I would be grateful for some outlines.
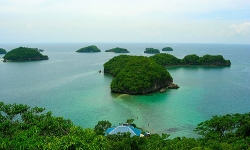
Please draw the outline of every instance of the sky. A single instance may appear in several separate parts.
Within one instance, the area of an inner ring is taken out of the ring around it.
[[[37,43],[76,42],[139,42],[162,43],[215,43],[238,44],[250,44],[250,0],[0,0],[0,43]]]

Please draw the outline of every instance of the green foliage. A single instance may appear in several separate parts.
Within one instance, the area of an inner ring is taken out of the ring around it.
[[[118,55],[120,56],[116,56],[114,57],[104,64],[104,73],[107,73],[112,75],[115,76],[124,68],[127,63],[128,62],[133,59],[134,59],[135,56],[125,55]]]
[[[36,107],[31,109],[29,106],[21,104],[5,104],[2,102],[0,102],[0,138],[7,143],[4,144],[8,147],[14,145],[22,147],[26,144],[34,143],[35,145],[38,139],[43,140],[49,136],[56,136],[61,137],[59,136],[67,135],[69,131],[72,124],[70,120],[65,120],[60,117],[53,117],[51,112],[43,113],[44,109]]]
[[[200,57],[194,54],[190,54],[192,55],[188,55],[183,58],[182,61],[183,64],[192,65],[200,65]]]
[[[0,101],[0,149],[62,149],[69,150],[78,149],[91,150],[95,149],[106,150],[118,150],[122,149],[135,150],[156,149],[173,150],[246,150],[250,149],[250,113],[240,114],[229,114],[222,116],[215,116],[209,120],[202,122],[197,126],[196,131],[202,137],[196,138],[177,137],[173,139],[169,139],[169,134],[162,134],[162,137],[158,134],[151,134],[150,136],[141,138],[137,136],[130,137],[130,133],[123,133],[104,136],[97,134],[97,131],[104,131],[107,127],[111,126],[111,122],[104,120],[98,122],[94,129],[87,128],[85,129],[73,125],[70,120],[66,120],[60,117],[54,117],[51,112],[44,113],[44,108],[35,107],[31,109],[29,106],[21,104],[5,104]],[[128,119],[127,122],[132,123],[134,119]]]
[[[188,55],[183,58],[184,59],[179,59],[172,55],[164,53],[160,54],[156,54],[150,57],[122,55],[114,57],[104,64],[104,72],[115,76],[111,84],[111,92],[134,94],[143,94],[157,90],[163,87],[167,87],[173,80],[169,73],[165,69],[159,66],[168,66],[179,65],[177,66],[186,65],[206,65],[227,66],[231,66],[230,60],[226,60],[220,55],[204,55],[202,58],[194,54]]]
[[[105,51],[105,52],[109,52],[120,53],[129,53],[129,51],[127,49],[123,48],[115,47],[117,48],[113,48]]]
[[[162,53],[158,54],[156,54],[150,57],[150,59],[151,59],[157,63],[163,66],[168,66],[177,65],[181,65],[181,59],[179,59],[174,56],[170,54]]]
[[[198,134],[202,136],[201,141],[203,141],[204,145],[213,149],[224,149],[221,147],[231,147],[231,149],[245,149],[249,148],[250,140],[250,113],[240,114],[235,113],[237,114],[229,114],[222,116],[213,116],[213,118],[209,120],[200,123],[195,130]],[[221,143],[227,143],[222,145]],[[230,146],[226,145],[230,143]]]
[[[173,48],[169,47],[165,47],[161,50],[164,51],[173,51]]]
[[[225,66],[229,66],[231,65],[230,60],[226,60],[220,55],[207,55],[209,54],[202,56],[204,57],[200,57],[195,54],[191,54],[186,56],[182,59],[179,59],[174,56],[170,54],[162,53],[158,54],[156,54],[150,57],[152,60],[161,65],[166,66],[171,66],[175,65],[179,66],[184,65],[208,65]]]
[[[90,46],[89,46],[81,48],[75,52],[101,52],[101,51],[97,46],[93,45],[92,45]]]
[[[143,94],[154,91],[162,87],[165,87],[171,83],[172,83],[172,78],[165,68],[159,65],[147,57],[139,56],[128,57],[131,58],[126,57],[122,56],[121,57],[117,56],[116,58],[121,62],[125,62],[124,67],[122,66],[118,66],[119,69],[115,68],[117,70],[119,70],[117,75],[115,77],[111,83],[111,91],[114,92],[120,93],[139,94]],[[120,64],[114,61],[110,61],[116,64],[116,65]],[[125,60],[119,60],[120,59],[122,59],[125,58]],[[106,70],[105,67],[104,70]]]
[[[230,66],[231,64],[230,60],[226,60],[222,57],[224,56],[218,55],[209,55],[207,54],[200,58],[200,63],[203,65],[221,65]]]
[[[146,48],[144,52],[144,53],[153,54],[157,54],[161,52],[157,49],[151,48]]]
[[[0,54],[6,54],[7,52],[5,49],[1,48],[0,49]]]
[[[6,60],[18,61],[27,60],[47,60],[49,56],[43,55],[35,48],[19,47],[20,48],[16,48],[8,52],[3,58]]]
[[[103,121],[98,121],[98,123],[95,127],[94,130],[97,135],[104,135],[106,130],[112,126],[112,125],[109,121],[105,120],[101,120]]]

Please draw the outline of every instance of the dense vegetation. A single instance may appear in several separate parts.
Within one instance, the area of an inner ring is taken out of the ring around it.
[[[231,64],[230,60],[226,60],[220,55],[209,55],[207,54],[201,57],[198,56],[194,54],[188,55],[183,58],[184,59],[179,59],[174,56],[170,54],[160,53],[162,54],[157,54],[153,56],[149,57],[152,59],[157,63],[164,66],[181,65],[203,65],[207,66],[211,65],[218,66],[230,66]]]
[[[109,73],[115,76],[112,82],[111,83],[111,91],[114,92],[118,93],[139,94],[143,94],[155,91],[163,87],[166,87],[171,84],[173,80],[171,76],[166,69],[162,66],[156,63],[152,60],[147,57],[141,56],[133,56],[121,55],[113,58],[104,64],[104,71],[105,73]]]
[[[163,53],[159,53],[161,54],[156,54],[150,57],[150,59],[151,59],[157,63],[163,66],[169,66],[176,65],[180,65],[182,64],[182,60],[177,58],[178,57],[172,56],[174,55]]]
[[[92,149],[115,150],[119,150],[123,149],[132,150],[158,149],[173,150],[240,150],[245,150],[250,149],[250,113],[240,114],[229,114],[222,116],[215,116],[210,119],[199,124],[195,130],[201,136],[197,138],[177,137],[172,139],[168,138],[170,134],[152,134],[148,137],[143,138],[136,136],[130,137],[129,133],[120,133],[122,134],[104,136],[104,133],[107,128],[111,126],[110,122],[105,120],[99,121],[95,128],[83,128],[75,126],[70,120],[59,117],[52,116],[51,112],[45,113],[43,108],[30,108],[29,106],[21,104],[5,104],[0,101],[0,149],[65,149],[69,150],[80,149],[94,150]]]
[[[47,60],[49,56],[43,55],[35,48],[19,47],[20,48],[16,48],[10,51],[3,57],[5,61],[6,60],[16,61],[33,60]]]
[[[5,49],[1,48],[0,49],[0,54],[6,54],[7,52]]]
[[[97,46],[93,45],[92,45],[90,46],[89,46],[81,48],[75,52],[101,52],[101,51]]]
[[[163,67],[168,66],[172,66],[195,65],[202,65],[229,66],[231,65],[230,60],[226,60],[220,55],[205,55],[201,57],[194,54],[188,55],[181,59],[177,58],[173,55],[164,53],[160,53],[149,57],[138,56],[134,56],[122,55],[114,57],[104,64],[104,72],[112,75],[115,77],[111,83],[111,92],[134,94],[143,94],[155,91],[159,89],[164,87],[168,87],[172,84],[173,80],[170,74]],[[178,85],[174,86],[178,88]]]
[[[146,48],[144,52],[144,53],[153,54],[157,54],[161,52],[157,49],[151,48]]]
[[[105,52],[109,52],[120,53],[129,53],[129,51],[127,49],[123,48],[115,47],[117,48],[113,48],[105,51]]]
[[[164,51],[173,51],[173,48],[169,47],[165,47],[161,50]]]

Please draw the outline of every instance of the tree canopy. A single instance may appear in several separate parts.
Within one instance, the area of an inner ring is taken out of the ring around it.
[[[88,52],[86,53],[93,52],[101,52],[101,51],[97,46],[93,45],[85,47],[84,47],[77,50],[76,52]]]
[[[144,53],[153,54],[157,54],[161,52],[157,49],[151,48],[146,48],[144,52]]]
[[[96,149],[101,149],[105,150],[109,149],[114,150],[126,149],[131,150],[159,149],[170,150],[202,150],[200,149],[209,150],[248,150],[250,147],[250,113],[240,114],[228,114],[221,116],[214,116],[209,120],[200,123],[195,130],[200,136],[198,138],[176,137],[171,139],[168,134],[162,133],[161,135],[153,133],[146,137],[140,137],[136,136],[130,137],[129,133],[123,133],[104,136],[103,132],[112,124],[106,120],[98,121],[97,125],[93,128],[83,128],[76,126],[68,119],[53,116],[51,112],[44,112],[45,109],[37,107],[32,108],[26,105],[20,104],[6,104],[0,101],[0,149],[61,149],[65,150],[74,149],[85,149],[89,150]],[[127,122],[133,123],[134,119],[128,119]]]
[[[7,52],[5,49],[1,48],[0,49],[0,54],[6,54]]]
[[[21,47],[17,47],[19,48],[16,48],[6,53],[6,54],[3,58],[6,60],[18,61],[29,60],[47,60],[49,56],[43,55],[35,48]]]
[[[124,48],[116,47],[117,48],[113,48],[105,51],[105,52],[109,52],[120,53],[129,53],[129,51],[128,50]]]
[[[148,57],[140,56],[133,56],[121,55],[113,58],[104,64],[104,71],[105,73],[109,73],[115,76],[111,83],[111,91],[114,92],[118,93],[139,94],[144,94],[155,91],[163,87],[166,87],[172,83],[173,81],[172,77],[164,67],[158,64],[149,58]]]
[[[224,56],[218,55],[209,55],[207,54],[202,57],[200,57],[200,63],[203,65],[223,65],[230,66],[231,64],[230,60],[226,60],[222,57]]]
[[[182,61],[183,64],[192,65],[200,65],[201,64],[200,61],[200,57],[195,54],[190,54],[192,55],[188,55],[183,58]]]
[[[165,47],[161,50],[164,51],[173,51],[173,48],[169,47]]]
[[[163,66],[168,66],[177,65],[181,65],[182,63],[181,64],[181,59],[179,59],[176,57],[170,54],[162,53],[158,54],[156,54],[152,56],[150,56],[150,60],[151,59],[157,63]]]
[[[176,58],[176,57],[170,54],[162,53],[158,54],[156,54],[150,57],[153,60],[157,63],[164,66],[171,66],[175,65],[179,66],[186,65],[194,65],[211,66],[230,66],[231,64],[230,60],[226,60],[220,55],[211,55],[207,54],[201,57],[200,57],[195,54],[186,55],[183,59]]]

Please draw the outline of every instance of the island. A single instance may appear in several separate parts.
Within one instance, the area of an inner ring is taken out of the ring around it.
[[[40,60],[47,60],[49,59],[47,55],[42,55],[38,50],[37,52],[37,48],[20,47],[16,48],[11,50],[12,51],[7,52],[5,56],[2,58],[4,58],[4,62],[9,61],[28,61],[33,60],[31,61]]]
[[[165,47],[161,50],[164,51],[173,51],[173,48],[169,47]]]
[[[6,54],[7,52],[5,49],[1,48],[0,49],[0,54]]]
[[[134,94],[145,94],[161,90],[159,89],[166,88],[173,84],[173,79],[167,70],[162,66],[158,64],[148,57],[142,56],[135,56],[121,55],[113,58],[104,64],[104,73],[110,74],[114,76],[110,86],[111,90],[111,92],[115,93]]]
[[[186,55],[183,59],[180,59],[170,54],[162,53],[160,54],[156,54],[150,57],[153,60],[157,63],[161,65],[166,67],[169,66],[187,66],[191,65],[206,66],[231,66],[231,64],[230,60],[225,60],[223,56],[219,55],[211,55],[207,54],[201,57],[200,57],[195,54]]]
[[[146,48],[144,52],[144,53],[153,54],[157,54],[161,52],[157,49],[151,48]]]
[[[124,48],[116,47],[117,48],[113,48],[105,51],[105,52],[109,52],[120,53],[129,53],[129,51],[128,50]]]
[[[231,64],[230,60],[226,60],[220,55],[209,55],[207,54],[201,57],[194,54],[188,55],[181,59],[178,58],[170,54],[160,53],[149,57],[141,56],[122,55],[116,56],[111,59],[104,64],[104,73],[114,76],[110,86],[111,92],[115,93],[132,94],[145,94],[157,91],[163,92],[167,89],[176,89],[180,87],[173,83],[173,79],[165,67],[172,66],[187,66],[191,65],[208,66],[230,66]]]
[[[92,45],[90,46],[89,46],[81,48],[75,52],[87,53],[96,52],[101,52],[101,51],[97,46],[93,45]]]

